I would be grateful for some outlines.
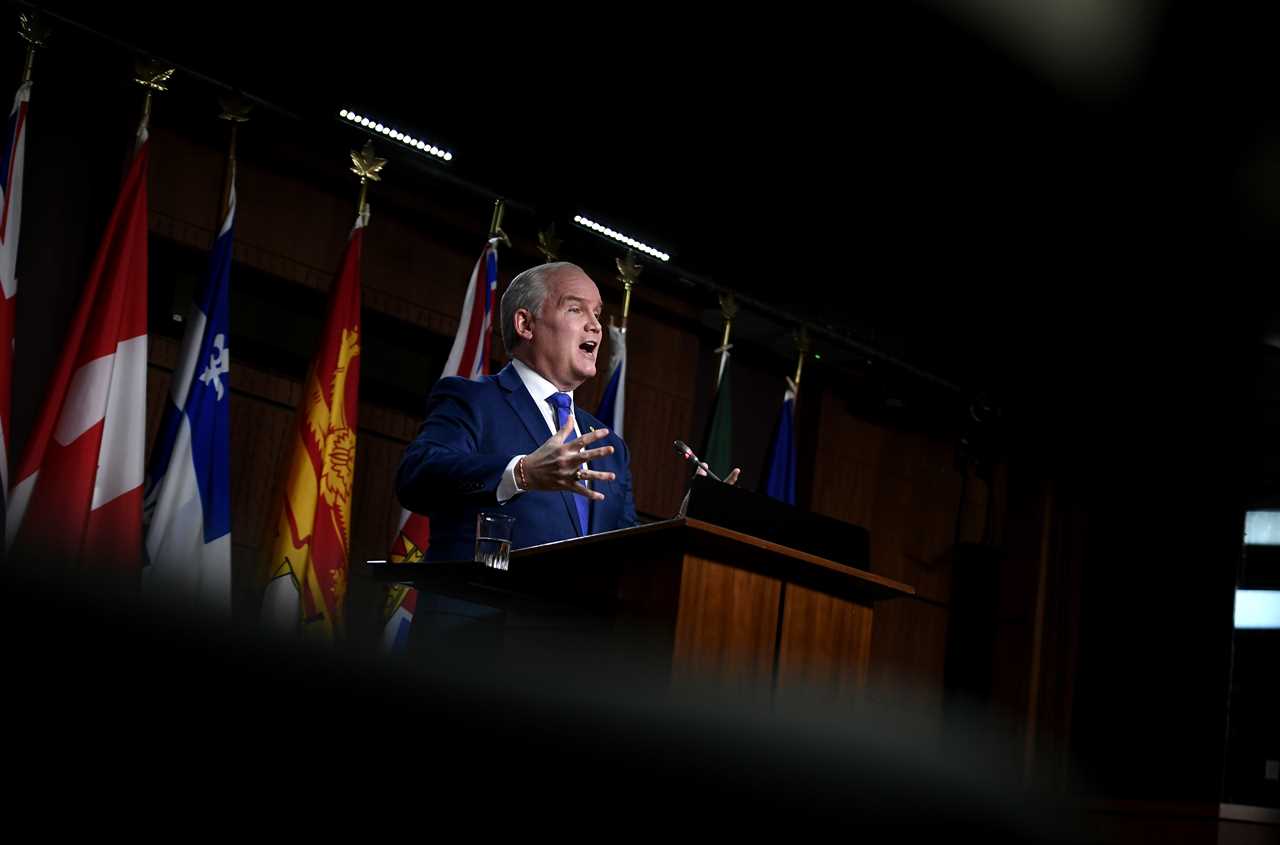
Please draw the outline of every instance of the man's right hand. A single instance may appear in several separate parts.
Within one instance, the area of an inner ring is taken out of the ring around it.
[[[579,483],[583,480],[614,480],[615,473],[593,471],[582,467],[583,463],[612,454],[614,450],[611,445],[592,449],[587,447],[609,435],[608,429],[595,430],[569,442],[565,442],[573,429],[573,420],[571,416],[562,427],[536,450],[524,457],[524,480],[527,484],[526,490],[566,490],[596,501],[603,501],[606,496]]]

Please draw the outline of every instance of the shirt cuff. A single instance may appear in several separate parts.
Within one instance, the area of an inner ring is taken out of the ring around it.
[[[525,491],[520,488],[516,480],[515,471],[516,464],[526,455],[517,455],[509,462],[504,471],[502,479],[496,491],[496,498],[499,504],[504,504],[520,493]]]

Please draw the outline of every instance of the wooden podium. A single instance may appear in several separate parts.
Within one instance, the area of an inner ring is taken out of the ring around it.
[[[411,584],[438,602],[420,602],[413,626],[431,628],[431,613],[470,616],[473,623],[499,633],[503,650],[530,660],[566,652],[590,653],[593,663],[640,661],[678,683],[707,684],[739,697],[765,698],[804,688],[838,699],[851,698],[866,679],[875,602],[915,593],[911,587],[874,574],[695,519],[681,518],[514,551],[507,571],[494,571],[468,561],[379,566],[373,571],[376,579]]]

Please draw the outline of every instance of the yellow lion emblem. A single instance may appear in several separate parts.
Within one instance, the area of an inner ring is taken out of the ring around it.
[[[337,364],[331,383],[327,401],[318,379],[314,375],[310,386],[311,400],[308,421],[310,433],[322,456],[322,471],[319,486],[319,494],[329,506],[335,532],[340,539],[345,555],[349,540],[350,498],[353,487],[356,453],[356,433],[348,424],[345,413],[345,387],[350,364],[360,354],[358,328],[343,329]]]

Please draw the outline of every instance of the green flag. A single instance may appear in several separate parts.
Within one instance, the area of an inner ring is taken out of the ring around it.
[[[706,442],[702,457],[717,476],[724,477],[732,470],[732,408],[730,382],[730,372],[726,364],[723,371],[717,391]]]

